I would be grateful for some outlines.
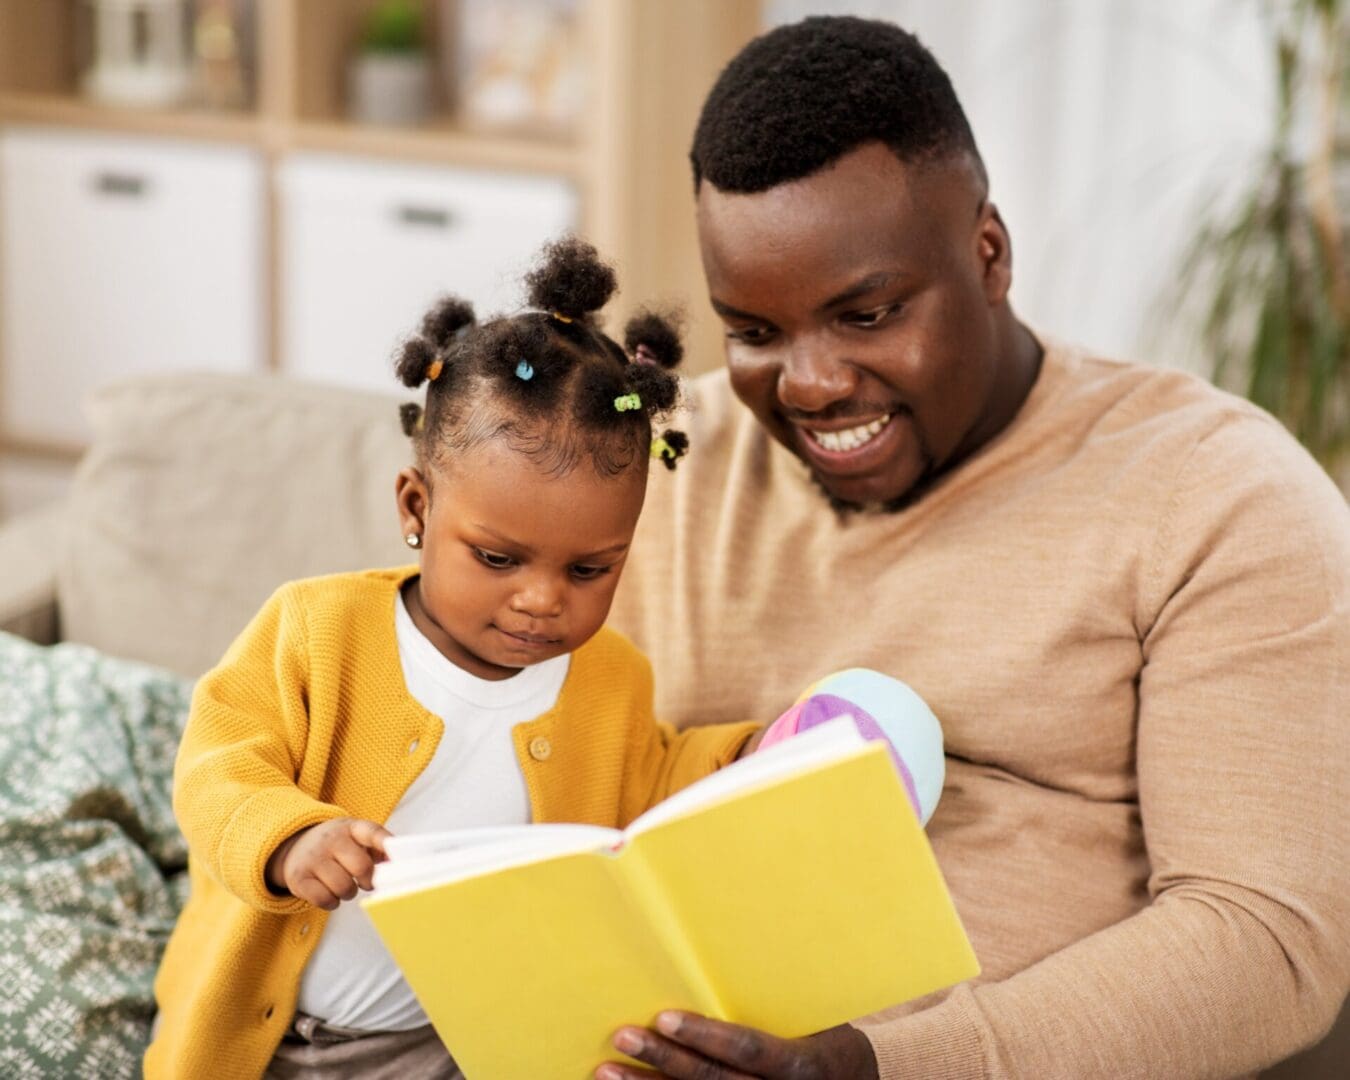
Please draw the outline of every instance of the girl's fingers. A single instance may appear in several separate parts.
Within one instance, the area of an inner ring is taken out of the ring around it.
[[[376,861],[382,861],[387,857],[384,845],[384,841],[392,835],[387,829],[375,822],[357,819],[352,822],[350,828],[350,833],[353,839],[360,845],[377,853],[378,857]]]
[[[340,900],[349,900],[356,896],[358,887],[351,873],[334,858],[330,857],[317,861],[313,869],[313,876],[335,897]]]
[[[296,865],[287,867],[288,887],[292,894],[324,910],[334,910],[340,902],[353,899],[360,889],[372,889],[374,864],[385,859],[384,842],[392,833],[375,822],[356,819],[329,822],[306,833],[307,844],[290,854]]]
[[[375,860],[370,849],[360,844],[351,836],[344,836],[334,844],[331,853],[333,859],[362,889],[369,890],[373,887],[373,875]]]
[[[330,911],[338,907],[339,901],[332,893],[317,877],[308,874],[295,881],[290,890],[293,895],[323,910]]]

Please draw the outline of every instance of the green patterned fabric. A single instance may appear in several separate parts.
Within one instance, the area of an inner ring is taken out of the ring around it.
[[[46,648],[0,633],[0,1075],[10,1080],[57,1077],[137,1077],[154,1010],[152,983],[163,947],[187,892],[186,847],[173,819],[170,798],[173,759],[188,706],[191,684],[176,676],[69,644]]]

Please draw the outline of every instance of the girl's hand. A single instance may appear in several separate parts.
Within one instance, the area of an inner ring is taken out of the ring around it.
[[[368,890],[373,887],[374,864],[385,860],[384,840],[391,835],[384,827],[372,821],[350,818],[338,818],[303,829],[283,842],[268,860],[265,872],[266,883],[273,891],[291,894],[324,910],[334,910],[342,901],[354,898],[359,888]]]
[[[752,734],[741,747],[737,755],[737,760],[748,756],[755,751],[764,737],[767,729],[762,726]]]
[[[655,1030],[627,1026],[614,1035],[616,1048],[658,1070],[656,1074],[628,1065],[607,1062],[596,1071],[597,1080],[750,1080],[875,1080],[879,1073],[870,1042],[859,1030],[845,1024],[801,1039],[782,1039],[747,1027],[716,1021],[690,1013],[670,1011],[658,1015]]]

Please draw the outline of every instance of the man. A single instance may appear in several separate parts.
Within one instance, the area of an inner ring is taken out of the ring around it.
[[[869,665],[910,682],[944,722],[948,785],[928,832],[984,971],[977,982],[797,1041],[680,1014],[616,1033],[615,1047],[671,1077],[1169,1077],[1246,1075],[1318,1039],[1332,1024],[1350,983],[1350,881],[1345,836],[1350,813],[1350,517],[1343,498],[1301,448],[1266,414],[1185,374],[1101,360],[1050,342],[1018,322],[1009,304],[1012,250],[969,127],[944,72],[911,35],[884,23],[829,17],[778,29],[752,42],[725,70],[707,100],[692,146],[700,237],[711,302],[727,326],[727,370],[695,386],[688,462],[653,488],[613,617],[653,658],[664,716],[682,724],[776,715],[809,682],[836,668]],[[614,1078],[652,1074],[612,1063],[597,1074]]]

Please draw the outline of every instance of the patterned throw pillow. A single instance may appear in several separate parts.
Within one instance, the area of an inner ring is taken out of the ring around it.
[[[188,707],[192,684],[180,677],[73,645],[43,647],[0,633],[0,1077],[137,1077],[154,1010],[152,983],[163,948],[187,892],[186,848],[173,819],[170,799],[173,759]]]

